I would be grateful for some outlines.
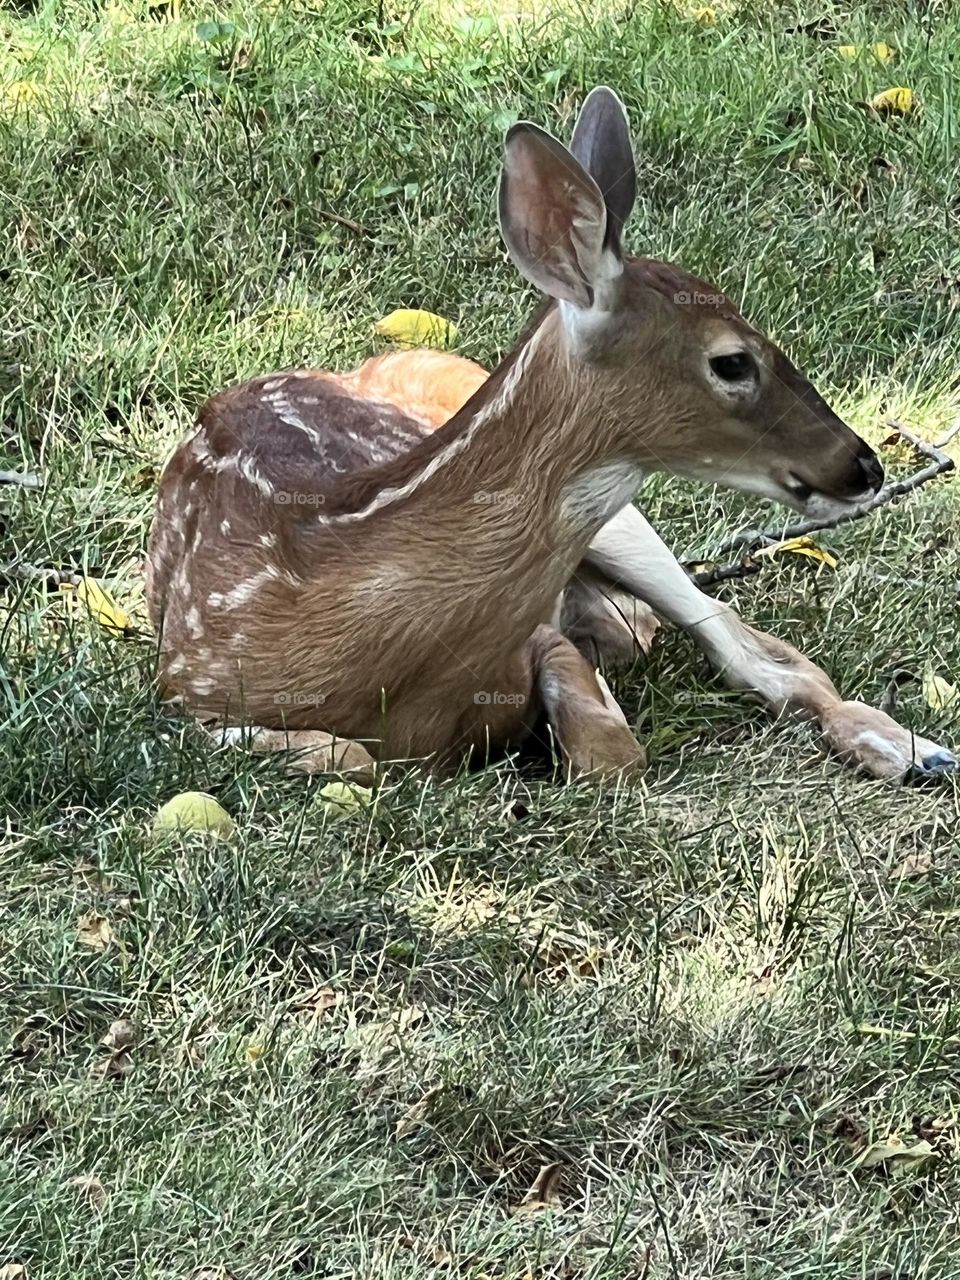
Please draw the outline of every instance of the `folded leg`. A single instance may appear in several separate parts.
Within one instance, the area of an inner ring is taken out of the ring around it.
[[[623,714],[603,680],[572,643],[554,627],[544,624],[536,630],[527,645],[539,699],[562,752],[571,778],[588,777],[628,776],[642,771],[646,763],[645,752],[634,736]]]
[[[790,645],[746,625],[735,611],[701,592],[640,512],[627,506],[602,528],[592,543],[585,562],[643,600],[659,615],[685,628],[729,686],[758,695],[775,715],[789,713],[818,722],[828,746],[842,759],[877,778],[897,779],[942,776],[958,768],[953,754],[932,741],[914,735],[883,712],[859,702],[844,701],[827,675]]]

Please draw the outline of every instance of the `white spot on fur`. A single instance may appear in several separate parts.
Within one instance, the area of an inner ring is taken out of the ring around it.
[[[242,477],[257,488],[261,493],[268,497],[272,497],[275,491],[272,485],[258,470],[254,459],[249,453],[242,453],[237,460],[237,468]]]
[[[191,605],[185,615],[184,622],[190,636],[195,639],[203,635],[203,624],[200,612],[196,605]]]
[[[223,536],[230,536],[231,524],[228,518],[221,521],[220,527],[220,531]]]
[[[274,392],[283,387],[286,381],[286,377],[280,377],[266,381],[263,385],[263,390],[266,392]]]
[[[277,537],[273,532],[259,535],[258,540],[261,545],[268,548],[274,548],[277,544]]]
[[[212,678],[204,677],[197,677],[190,684],[191,691],[196,695],[201,697],[206,696],[212,693],[215,687],[215,683]]]
[[[167,675],[175,675],[180,673],[186,668],[186,661],[184,655],[178,654],[169,660],[166,666]]]

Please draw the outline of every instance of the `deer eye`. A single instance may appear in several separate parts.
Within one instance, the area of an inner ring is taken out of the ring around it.
[[[710,368],[718,377],[727,382],[734,383],[740,383],[756,377],[757,371],[755,361],[749,353],[745,351],[712,357],[709,361]]]

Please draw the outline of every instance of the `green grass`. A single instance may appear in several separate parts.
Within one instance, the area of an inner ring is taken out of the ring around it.
[[[284,777],[281,762],[213,748],[154,701],[150,638],[117,640],[31,581],[0,593],[0,1062],[0,1266],[22,1264],[31,1280],[85,1277],[403,1277],[922,1280],[959,1276],[957,1136],[930,1122],[958,1117],[960,1080],[958,788],[913,792],[861,781],[822,757],[808,729],[775,724],[714,684],[691,645],[673,633],[616,689],[654,758],[646,783],[625,794],[559,787],[512,765],[440,786],[413,775],[390,782],[373,812],[330,824],[312,785]],[[505,351],[535,301],[506,263],[494,228],[493,193],[503,127],[527,115],[567,135],[582,94],[597,81],[616,85],[631,111],[641,184],[630,244],[716,280],[785,345],[850,421],[876,443],[889,413],[936,437],[960,411],[959,11],[938,3],[720,4],[712,27],[659,3],[542,6],[518,20],[443,7],[300,2],[110,6],[66,1],[4,6],[0,77],[0,469],[42,469],[43,494],[0,489],[2,557],[95,573],[142,622],[140,570],[156,472],[205,396],[226,383],[278,366],[348,366],[374,351],[371,324],[394,306],[422,305],[458,321],[463,353],[491,364]],[[749,619],[799,644],[852,695],[877,701],[898,669],[902,719],[957,744],[958,714],[928,708],[919,678],[927,666],[960,683],[960,510],[955,485],[944,483],[826,540],[840,560],[835,574],[791,561],[726,590]],[[658,480],[646,508],[678,551],[702,551],[772,513],[726,494]],[[213,791],[239,823],[232,842],[147,837],[156,805],[186,788]],[[856,1169],[857,1151],[892,1134],[930,1139],[938,1158],[919,1169]],[[511,1216],[542,1164],[563,1163],[562,1210]],[[910,85],[921,103],[911,119],[879,121],[858,105],[883,87]],[[100,1042],[115,1019],[133,1020],[136,1043],[118,1062]],[[843,62],[837,44],[893,44],[897,60]],[[85,944],[77,924],[92,913],[107,920],[112,939],[102,952]],[[835,29],[822,39],[787,30],[824,15]],[[890,874],[917,853],[931,865],[915,878]],[[365,237],[327,219],[326,211],[357,220]],[[83,1194],[76,1177],[97,1177],[104,1195]]]

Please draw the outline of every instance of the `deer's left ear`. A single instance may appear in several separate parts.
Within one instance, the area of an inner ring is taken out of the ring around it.
[[[570,149],[573,155],[594,180],[602,195],[607,213],[606,247],[619,256],[622,249],[623,231],[636,199],[636,170],[626,110],[618,96],[607,86],[598,86],[592,90],[584,102],[574,128]]]
[[[564,145],[534,124],[523,122],[513,126],[507,134],[499,195],[500,228],[512,260],[524,277],[549,296],[584,310],[604,303],[605,286],[623,270],[618,255],[606,249],[608,214],[598,185]]]

